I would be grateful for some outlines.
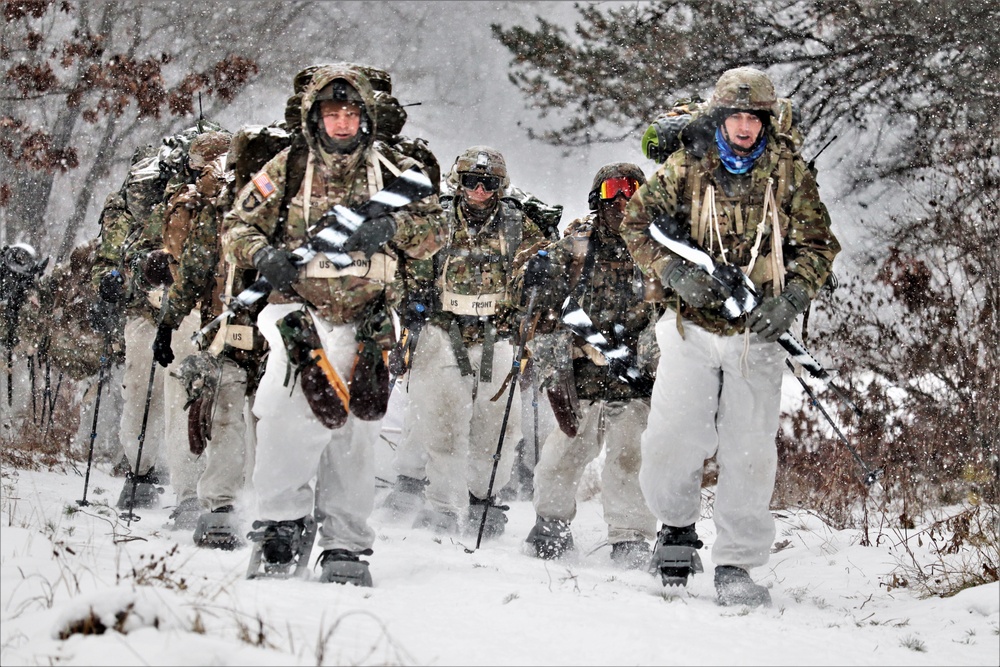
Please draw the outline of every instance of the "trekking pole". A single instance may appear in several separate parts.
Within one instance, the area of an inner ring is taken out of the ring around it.
[[[787,366],[810,398],[810,403],[820,411],[840,440],[847,448],[864,472],[863,482],[868,489],[884,475],[884,468],[873,469],[868,466],[837,426],[819,401],[810,387],[796,372],[791,360],[786,357],[785,361]]]
[[[100,361],[97,390],[95,401],[94,412],[89,440],[89,445],[87,466],[85,476],[85,481],[82,499],[76,502],[80,506],[87,506],[91,503],[86,499],[87,494],[95,444],[100,406],[101,394],[105,381],[110,359],[110,353],[111,337],[106,331],[104,349]]]
[[[531,321],[537,296],[538,286],[532,286],[525,315],[522,321],[518,346],[514,355],[511,368],[512,376],[505,410],[501,425],[497,448],[493,456],[493,464],[482,517],[480,521],[475,549],[466,549],[466,553],[472,553],[480,547],[485,527],[489,504],[501,455],[507,425],[517,384],[517,380],[520,374],[521,361],[526,343],[527,333],[527,323]]]
[[[126,519],[128,526],[132,521],[141,519],[134,512],[134,504],[137,487],[142,454],[151,402],[154,384],[155,372],[157,364],[155,358],[151,364],[150,368],[143,416],[140,431],[138,438],[138,446],[129,503],[127,511],[120,514],[120,518]]]

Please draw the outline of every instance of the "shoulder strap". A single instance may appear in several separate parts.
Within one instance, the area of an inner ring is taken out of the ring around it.
[[[304,180],[309,154],[309,150],[304,137],[298,133],[292,142],[288,158],[286,162],[285,187],[279,207],[277,223],[275,227],[274,235],[271,241],[272,245],[280,244],[283,239],[290,202],[300,188]]]
[[[518,206],[509,204],[506,200],[501,200],[502,232],[503,247],[502,251],[508,266],[512,263],[513,259],[521,244],[523,237],[523,213]]]

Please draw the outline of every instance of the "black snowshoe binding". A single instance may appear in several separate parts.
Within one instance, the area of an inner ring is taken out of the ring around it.
[[[226,505],[210,512],[204,512],[199,517],[194,531],[193,540],[196,546],[229,551],[243,547],[245,543],[238,533],[238,525],[232,504]]]
[[[771,605],[771,600],[769,592],[765,587],[754,583],[745,569],[739,567],[722,565],[715,568],[715,584],[718,604],[724,606],[743,606],[754,607]]]
[[[679,528],[664,525],[658,535],[648,569],[652,573],[660,573],[663,586],[686,586],[688,578],[692,574],[705,572],[697,550],[703,547],[703,542],[698,539],[694,524]]]
[[[160,485],[160,480],[154,468],[150,468],[145,474],[137,476],[130,470],[126,475],[125,480],[116,505],[117,509],[125,511],[139,509],[152,509],[159,506],[159,496],[164,493],[164,488]],[[135,486],[134,503],[133,502],[133,485]]]
[[[397,516],[416,514],[423,506],[425,501],[424,494],[424,488],[428,481],[398,474],[396,483],[383,502],[382,507],[387,509]]]
[[[305,574],[317,531],[316,520],[310,515],[297,520],[275,521],[259,520],[252,523],[253,530],[246,536],[254,544],[247,573],[247,579],[262,577],[278,578],[299,577]]]
[[[613,563],[622,568],[627,569],[635,569],[639,570],[644,569],[649,565],[651,553],[650,548],[644,540],[630,540],[612,543],[611,559]]]
[[[486,520],[483,529],[483,538],[494,538],[503,535],[507,521],[506,511],[509,510],[509,505],[495,504],[495,497],[489,500],[482,500],[469,493],[469,507],[467,521],[470,533],[478,535],[483,518],[483,512],[486,511]]]
[[[360,560],[360,556],[371,556],[373,552],[370,548],[360,552],[354,552],[342,549],[327,549],[322,552],[318,560],[321,570],[319,581],[325,583],[331,583],[348,584],[363,587],[373,587],[368,561]]]
[[[202,509],[198,498],[189,498],[183,501],[172,510],[167,523],[162,526],[167,530],[194,530],[198,523],[199,518],[202,513]]]
[[[535,557],[548,560],[560,558],[567,552],[574,548],[574,543],[569,523],[565,521],[556,519],[545,519],[541,517],[536,517],[536,522],[525,541],[534,552]]]

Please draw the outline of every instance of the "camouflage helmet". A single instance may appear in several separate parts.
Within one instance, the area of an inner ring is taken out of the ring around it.
[[[501,153],[495,149],[484,145],[476,145],[468,148],[457,157],[454,166],[454,170],[457,174],[472,173],[496,176],[501,179],[501,189],[505,191],[509,188],[510,182],[505,160]]]
[[[378,138],[385,141],[400,134],[408,116],[405,110],[394,96],[384,91],[375,91],[375,107],[376,125]]]
[[[588,195],[588,203],[591,210],[596,211],[600,200],[600,196],[601,184],[606,180],[613,178],[628,178],[636,180],[640,186],[646,183],[646,179],[644,174],[640,167],[632,163],[620,162],[610,163],[600,168],[593,179],[591,189]]]
[[[229,149],[233,137],[225,132],[210,131],[199,135],[192,140],[189,150],[189,166],[193,169],[199,170],[226,153]]]
[[[722,113],[735,111],[764,112],[775,116],[777,99],[773,83],[764,72],[750,67],[740,67],[728,70],[721,75],[716,85],[709,103],[709,110],[717,117]]]
[[[364,100],[360,92],[345,79],[335,79],[318,91],[313,99],[314,104],[326,100],[352,102],[364,108]]]

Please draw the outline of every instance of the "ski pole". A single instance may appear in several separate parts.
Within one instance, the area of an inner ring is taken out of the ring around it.
[[[137,520],[141,518],[134,514],[134,506],[141,460],[152,396],[154,384],[155,372],[157,364],[155,358],[151,364],[150,368],[143,416],[140,431],[138,438],[138,446],[129,503],[127,511],[120,514],[120,518],[127,520],[127,525],[129,525],[133,519]]]
[[[786,358],[785,363],[810,398],[810,403],[820,411],[840,440],[847,448],[864,472],[863,483],[869,488],[884,475],[884,468],[873,469],[868,466],[848,440],[836,425],[807,383],[797,374],[790,359]]]
[[[87,506],[90,504],[87,500],[87,494],[95,444],[97,433],[97,428],[101,397],[101,393],[105,382],[107,369],[109,365],[110,349],[111,340],[110,336],[107,332],[105,335],[105,346],[100,361],[97,390],[95,401],[94,412],[89,440],[88,458],[85,476],[85,481],[82,499],[76,502],[80,506]]]
[[[532,286],[525,315],[522,321],[518,345],[512,363],[512,376],[504,414],[501,425],[499,438],[496,450],[493,456],[493,464],[486,497],[486,503],[483,508],[483,514],[480,521],[475,549],[466,549],[466,553],[472,553],[480,547],[485,527],[488,510],[505,437],[505,433],[520,372],[521,361],[526,343],[527,333],[527,323],[531,321],[537,296],[538,286]]]

